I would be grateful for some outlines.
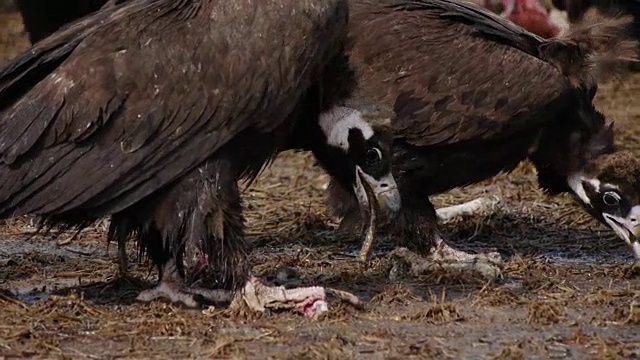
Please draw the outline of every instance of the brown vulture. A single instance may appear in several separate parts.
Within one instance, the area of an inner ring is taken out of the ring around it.
[[[26,214],[39,215],[46,226],[83,227],[104,216],[111,216],[109,238],[120,242],[136,234],[141,248],[159,270],[159,283],[154,289],[143,291],[137,299],[146,301],[161,297],[195,307],[203,300],[229,299],[229,294],[241,294],[258,310],[276,303],[295,304],[312,313],[324,298],[324,288],[281,289],[267,287],[251,275],[238,180],[253,179],[278,151],[293,147],[312,151],[323,167],[367,207],[378,203],[382,214],[398,212],[399,194],[389,168],[390,150],[381,132],[375,130],[360,111],[340,106],[355,86],[345,49],[348,9],[346,0],[214,1],[210,0],[133,0],[121,5],[106,7],[42,39],[0,71],[0,219]],[[197,244],[218,281],[219,291],[185,287],[182,262],[185,244]]]
[[[640,225],[640,163],[633,154],[615,149],[612,127],[593,104],[600,72],[633,52],[634,42],[624,40],[630,19],[608,19],[576,29],[560,38],[545,40],[474,4],[448,0],[350,0],[350,59],[355,69],[359,84],[356,95],[381,106],[391,115],[394,138],[392,149],[393,173],[401,193],[402,207],[398,219],[385,232],[420,251],[430,250],[430,260],[453,261],[459,269],[461,259],[473,268],[499,274],[499,260],[492,256],[464,254],[445,245],[438,229],[436,212],[427,197],[453,188],[468,185],[513,169],[523,160],[530,159],[537,168],[539,185],[552,194],[570,191],[589,213],[610,227],[633,248],[636,259],[640,258]],[[354,197],[344,193],[344,188],[334,180],[329,187],[329,202],[345,229],[360,222]],[[352,207],[344,200],[353,198]]]

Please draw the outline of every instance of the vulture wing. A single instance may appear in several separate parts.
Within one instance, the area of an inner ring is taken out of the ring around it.
[[[0,216],[24,214],[60,214],[72,211],[92,216],[102,216],[125,208],[167,185],[203,162],[233,138],[245,131],[269,132],[284,123],[302,94],[346,34],[347,5],[343,0],[208,1],[204,0],[137,0],[116,8],[108,8],[69,26],[38,43],[0,72]]]
[[[361,96],[385,105],[395,113],[394,130],[396,136],[418,146],[423,146],[485,140],[490,138],[507,137],[526,127],[535,127],[546,121],[553,121],[551,114],[566,101],[566,95],[570,94],[571,84],[560,70],[539,57],[538,48],[543,39],[480,7],[464,2],[441,0],[410,1],[394,0],[354,0],[351,4],[351,33],[353,44],[350,57],[359,67]]]

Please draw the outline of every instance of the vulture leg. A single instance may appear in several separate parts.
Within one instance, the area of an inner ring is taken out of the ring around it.
[[[233,161],[219,159],[204,164],[183,178],[176,184],[155,204],[143,204],[141,208],[130,211],[136,214],[150,214],[150,219],[141,219],[142,225],[138,231],[141,253],[146,253],[159,271],[159,282],[155,288],[141,292],[137,299],[141,301],[149,301],[162,298],[181,303],[189,307],[199,307],[212,303],[227,302],[233,299],[234,291],[239,290],[245,285],[249,277],[250,264],[248,259],[249,245],[244,236],[244,224],[240,194],[237,183],[238,171],[231,165]],[[185,250],[189,250],[190,255],[197,254],[202,259],[201,270],[203,282],[189,286],[185,278],[184,263]]]
[[[246,240],[240,193],[237,181],[239,172],[231,165],[235,161],[217,160],[200,167],[173,188],[159,206],[155,207],[153,223],[155,230],[149,231],[140,238],[142,246],[159,270],[159,282],[156,287],[141,292],[137,299],[141,301],[150,301],[163,298],[192,307],[199,307],[211,303],[244,302],[251,308],[258,311],[269,309],[297,309],[310,317],[326,310],[325,289],[320,287],[294,288],[286,289],[282,286],[265,285],[250,273],[249,244]],[[188,258],[195,257],[194,272],[185,280],[183,257],[186,250]]]
[[[476,254],[472,254],[452,248],[439,237],[437,237],[434,245],[427,256],[424,257],[403,247],[393,250],[390,255],[396,263],[396,267],[392,272],[396,273],[398,265],[408,265],[410,274],[416,276],[426,273],[441,271],[467,271],[479,273],[484,277],[491,280],[502,277],[501,265],[503,261],[498,253]]]
[[[118,261],[119,265],[118,272],[118,277],[122,277],[126,276],[127,271],[128,267],[128,259],[126,251],[126,242],[124,241],[119,241],[118,244]]]
[[[447,220],[461,214],[468,214],[492,206],[496,203],[496,199],[486,198],[477,199],[471,202],[448,208],[444,208],[437,212],[429,200],[429,195],[423,192],[424,187],[422,183],[413,183],[405,178],[403,183],[398,184],[401,192],[402,208],[398,217],[390,223],[381,224],[378,237],[390,236],[396,244],[403,244],[407,246],[395,249],[389,255],[396,264],[392,273],[392,277],[399,270],[408,267],[412,275],[420,275],[421,273],[446,270],[457,270],[477,272],[490,279],[501,276],[501,257],[498,253],[480,254],[470,254],[452,248],[443,241],[440,234],[437,220]],[[359,227],[364,219],[360,212],[356,200],[351,200],[347,192],[339,185],[333,181],[328,186],[328,204],[334,215],[341,218],[340,229],[353,234]]]
[[[117,244],[118,260],[118,272],[115,279],[119,279],[126,278],[128,267],[128,259],[126,251],[126,242],[131,234],[130,221],[121,214],[114,214],[111,219],[108,230],[108,243],[114,242]]]
[[[162,265],[160,272],[160,282],[156,287],[140,292],[137,298],[138,301],[148,302],[159,299],[166,299],[175,303],[181,303],[188,307],[193,308],[202,307],[206,302],[215,303],[221,303],[233,301],[233,292],[228,290],[220,290],[201,288],[194,288],[188,287],[184,284],[184,280],[179,267],[173,259]]]
[[[453,270],[454,271],[469,271],[478,273],[487,278],[492,279],[500,277],[502,261],[500,255],[496,253],[480,254],[472,254],[451,248],[441,237],[436,218],[436,211],[431,203],[418,200],[426,197],[415,196],[420,193],[416,189],[413,196],[403,196],[404,206],[399,219],[392,225],[390,232],[396,236],[400,236],[399,242],[406,243],[410,249],[402,247],[396,249],[389,254],[396,264],[393,274],[400,268],[406,268],[407,264],[411,275],[415,276],[428,272]],[[413,253],[414,248],[423,254]]]
[[[446,223],[457,217],[460,217],[473,215],[491,210],[499,203],[499,198],[491,196],[493,197],[485,197],[479,198],[460,204],[436,209],[436,213],[439,223]]]

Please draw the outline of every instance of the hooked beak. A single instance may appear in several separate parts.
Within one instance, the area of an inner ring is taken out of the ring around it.
[[[640,263],[640,223],[630,220],[636,218],[636,216],[640,215],[640,208],[636,209],[635,206],[626,218],[620,217],[605,213],[603,213],[603,217],[606,223],[613,229],[616,234],[630,245],[632,249],[636,263]],[[639,212],[639,214],[635,214],[635,212]]]
[[[399,191],[396,183],[391,173],[377,179],[367,174],[358,166],[356,166],[356,183],[354,186],[355,193],[362,209],[369,209],[370,203],[375,201],[381,217],[390,220],[396,217],[399,212],[401,205],[401,200]],[[369,198],[374,197],[375,199]]]

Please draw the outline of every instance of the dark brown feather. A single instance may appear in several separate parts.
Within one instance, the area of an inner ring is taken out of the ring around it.
[[[355,0],[351,2],[351,31],[353,46],[351,57],[359,73],[362,96],[395,109],[396,116],[394,123],[395,133],[410,144],[421,146],[487,139],[497,136],[510,136],[509,128],[519,129],[523,126],[536,127],[536,122],[531,120],[531,112],[544,114],[544,106],[552,99],[560,97],[568,88],[567,80],[558,70],[531,54],[540,39],[483,9],[448,1],[411,2]],[[523,88],[535,88],[537,96],[533,97]]]
[[[214,1],[210,0],[132,0],[118,5],[108,4],[99,11],[64,26],[35,45],[0,72],[0,217],[37,213],[45,226],[83,227],[100,217],[112,214],[108,239],[119,243],[120,251],[130,236],[137,236],[141,255],[148,255],[160,272],[160,282],[176,280],[176,274],[163,275],[174,268],[184,277],[183,260],[186,245],[204,259],[216,286],[237,290],[247,282],[250,265],[237,180],[254,178],[277,152],[286,147],[293,131],[319,130],[318,116],[350,94],[354,86],[344,49],[347,33],[348,8],[345,0]],[[321,147],[324,135],[308,137]],[[126,267],[126,252],[121,252],[121,270]],[[307,143],[300,146],[317,151]]]
[[[609,19],[602,26],[586,25],[563,38],[547,41],[478,6],[452,1],[352,0],[351,7],[352,60],[357,66],[363,97],[379,101],[395,110],[397,117],[393,124],[398,135],[413,145],[421,146],[483,140],[510,136],[526,127],[536,128],[567,101],[572,86],[582,86],[590,90],[596,85],[590,76],[599,71],[597,59],[618,60],[629,57],[630,42],[622,35],[630,19]],[[578,58],[581,65],[573,69]],[[617,36],[619,41],[611,40]]]
[[[356,99],[379,104],[393,114],[392,126],[395,139],[393,147],[393,171],[402,195],[403,212],[388,231],[399,241],[426,249],[438,232],[434,209],[428,196],[486,179],[503,171],[510,171],[527,158],[533,161],[538,171],[540,187],[551,192],[568,191],[567,176],[587,168],[591,161],[615,150],[611,128],[592,103],[602,71],[609,62],[627,58],[630,41],[626,31],[630,19],[609,19],[598,25],[585,25],[587,30],[578,29],[562,38],[547,40],[529,33],[506,20],[470,3],[446,0],[350,0],[350,53],[359,81]],[[346,202],[346,192],[333,182],[329,189],[329,203],[337,216],[344,217],[342,227],[355,230],[360,217],[355,199]]]
[[[307,2],[283,2],[279,14],[266,11],[276,5],[248,2],[183,1],[151,1],[147,0],[101,11],[41,41],[0,74],[0,97],[3,101],[0,111],[0,170],[4,180],[0,188],[0,213],[4,216],[23,213],[58,214],[73,210],[96,216],[120,211],[180,177],[211,156],[233,137],[245,131],[267,133],[281,126],[318,68],[316,59],[326,59],[334,50],[326,48],[339,33],[339,27],[327,26],[343,15],[326,13],[330,0],[313,7]]]

